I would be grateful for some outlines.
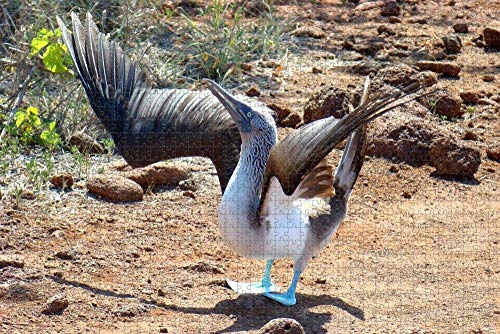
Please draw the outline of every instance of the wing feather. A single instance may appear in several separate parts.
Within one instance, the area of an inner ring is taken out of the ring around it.
[[[349,136],[352,132],[376,118],[416,97],[409,99],[403,98],[424,88],[418,82],[399,89],[395,88],[384,96],[380,93],[364,101],[355,109],[340,120],[330,117],[310,123],[289,134],[271,150],[267,166],[260,206],[262,207],[271,177],[275,176],[279,181],[286,195],[292,195],[302,181],[326,156],[334,147]],[[423,96],[430,92],[418,95]]]
[[[99,31],[90,14],[87,14],[85,25],[81,23],[76,14],[71,13],[73,33],[69,32],[60,18],[57,19],[77,73],[90,101],[91,106],[103,124],[111,134],[118,149],[128,163],[134,167],[144,166],[162,160],[185,156],[202,156],[210,158],[215,163],[222,189],[224,189],[238,161],[241,142],[240,134],[230,116],[216,98],[207,92],[195,92],[187,90],[156,89],[147,84],[145,74],[138,65],[128,59],[119,44],[109,40]]]

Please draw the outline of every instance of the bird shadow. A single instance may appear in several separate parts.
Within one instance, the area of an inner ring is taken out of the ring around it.
[[[94,287],[88,284],[62,278],[57,276],[49,275],[48,277],[56,283],[83,289],[93,294],[114,298],[134,300],[148,306],[185,313],[202,315],[223,314],[234,320],[233,324],[226,328],[213,332],[219,334],[237,331],[257,330],[273,319],[286,317],[295,319],[303,326],[306,333],[327,333],[323,326],[331,320],[332,316],[331,312],[314,312],[310,309],[319,306],[332,306],[342,310],[361,321],[365,321],[364,310],[349,304],[340,298],[324,295],[297,294],[297,304],[293,306],[285,306],[259,295],[241,294],[235,299],[222,300],[212,307],[190,307],[164,303],[157,300],[144,298],[125,293],[120,293],[113,291]]]

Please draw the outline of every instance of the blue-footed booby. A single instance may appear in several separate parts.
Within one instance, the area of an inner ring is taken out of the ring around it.
[[[348,200],[363,163],[365,148],[366,124],[377,117],[406,102],[402,98],[421,88],[417,83],[368,98],[370,81],[367,77],[361,102],[359,106],[340,120],[330,117],[310,123],[287,135],[282,141],[278,142],[276,124],[269,115],[256,110],[234,97],[216,83],[206,79],[209,88],[225,107],[235,122],[242,139],[241,154],[235,170],[231,177],[218,209],[219,230],[223,240],[230,248],[242,256],[267,260],[262,281],[255,283],[241,283],[228,280],[229,287],[240,293],[260,293],[284,305],[294,305],[296,301],[295,293],[298,280],[310,259],[321,251],[346,216]],[[286,293],[277,293],[278,288],[271,282],[270,273],[273,261],[282,258],[291,258],[294,262],[294,275]],[[350,136],[339,165],[334,176],[333,171],[325,162],[325,158],[334,146]]]
[[[89,12],[85,24],[81,23],[76,14],[71,12],[73,33],[68,31],[62,20],[57,16],[57,21],[62,31],[63,38],[75,67],[75,72],[79,77],[94,111],[112,137],[119,152],[131,167],[142,167],[152,163],[172,158],[194,156],[206,157],[213,160],[223,192],[238,162],[241,143],[239,132],[234,122],[219,101],[208,91],[192,91],[185,89],[161,89],[153,88],[146,81],[146,76],[139,65],[129,60],[118,43],[108,40],[97,28]],[[265,112],[273,113],[269,108],[252,101],[251,104]]]

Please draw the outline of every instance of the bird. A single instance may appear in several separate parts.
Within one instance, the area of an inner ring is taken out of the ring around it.
[[[227,279],[228,286],[238,293],[261,293],[266,297],[288,306],[296,304],[296,290],[298,281],[308,262],[323,249],[346,216],[349,198],[362,166],[366,145],[366,123],[409,101],[403,98],[425,87],[417,82],[368,97],[371,81],[367,76],[360,105],[340,120],[330,117],[311,122],[289,133],[282,141],[278,142],[276,123],[270,116],[255,109],[239,100],[212,80],[204,79],[209,88],[224,106],[233,119],[240,133],[242,141],[239,160],[218,206],[218,228],[223,241],[231,249],[241,256],[266,260],[265,270],[261,281],[252,283],[239,282]],[[283,293],[279,293],[279,287],[273,284],[270,275],[273,262],[282,258],[292,258],[294,273],[288,289]],[[348,137],[348,141],[335,174],[324,158],[339,143]]]
[[[56,18],[73,64],[93,110],[104,126],[109,132],[119,152],[132,168],[143,167],[156,162],[174,158],[196,156],[207,157],[213,162],[219,179],[220,187],[223,192],[238,162],[241,144],[240,136],[236,125],[222,105],[209,91],[194,91],[182,89],[153,88],[147,81],[145,72],[127,57],[118,43],[107,39],[103,33],[99,32],[91,14],[87,12],[84,26],[76,15],[73,11],[71,15],[73,33],[69,31],[60,17]],[[254,108],[273,115],[273,111],[257,101],[249,101]]]

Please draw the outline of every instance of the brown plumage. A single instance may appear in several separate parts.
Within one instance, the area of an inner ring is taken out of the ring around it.
[[[346,138],[355,130],[361,127],[385,113],[409,101],[402,98],[423,88],[419,82],[398,89],[394,89],[389,93],[384,95],[380,93],[361,102],[359,106],[339,121],[331,117],[315,121],[304,126],[287,135],[284,139],[273,147],[270,153],[265,172],[262,193],[259,208],[262,206],[272,176],[277,177],[286,195],[292,195],[304,178],[312,172],[333,148]],[[365,134],[364,129],[356,135],[364,138]],[[364,150],[363,145],[358,148]],[[419,96],[429,94],[425,93]]]

